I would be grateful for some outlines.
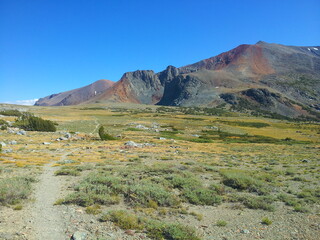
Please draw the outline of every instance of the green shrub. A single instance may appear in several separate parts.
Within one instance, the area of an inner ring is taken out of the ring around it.
[[[103,126],[100,126],[98,133],[99,132],[100,139],[103,140],[114,140],[117,138],[115,138],[109,134],[105,132],[105,130]]]
[[[96,215],[100,213],[101,213],[101,206],[97,204],[94,204],[94,205],[86,207],[86,210],[85,210],[87,214],[91,214]]]
[[[201,188],[193,189],[188,189],[184,190],[182,194],[188,201],[189,202],[196,205],[213,205],[220,204],[222,200],[223,199],[219,196],[218,196],[216,191],[206,188],[202,187]]]
[[[314,203],[319,202],[320,196],[320,188],[314,189],[305,189],[307,188],[303,189],[302,190],[299,194],[298,192],[297,196],[298,198],[302,198],[305,202],[312,203]]]
[[[266,196],[259,196],[247,195],[244,195],[240,196],[236,196],[234,200],[240,202],[247,207],[253,209],[260,209],[268,211],[274,211],[275,209],[273,204],[274,200],[273,198]]]
[[[299,212],[306,213],[310,212],[310,209],[306,206],[304,205],[298,204],[294,206],[294,211]]]
[[[195,230],[194,229],[190,227],[184,226],[178,223],[166,223],[158,221],[147,221],[145,225],[145,227],[147,230],[147,236],[153,239],[158,240],[166,239],[173,240],[200,240],[200,239],[196,234]]]
[[[165,239],[180,240],[200,240],[200,238],[196,236],[195,230],[192,228],[185,226],[182,225],[178,223],[174,224],[167,224],[165,228],[163,230],[163,235]]]
[[[216,223],[217,226],[222,227],[226,226],[227,224],[227,222],[223,220],[218,220]]]
[[[120,197],[116,195],[100,194],[89,193],[81,192],[76,192],[69,195],[61,202],[59,203],[68,204],[76,204],[80,206],[87,207],[96,204],[110,205],[119,203],[120,201]]]
[[[13,209],[14,210],[22,210],[23,208],[24,207],[20,204],[18,204],[14,206]]]
[[[30,114],[23,114],[15,123],[14,125],[28,131],[35,131],[50,132],[54,132],[56,131],[56,127],[54,122],[49,120],[45,120],[39,117],[36,117]]]
[[[271,125],[267,123],[257,122],[249,122],[235,121],[237,122],[231,121],[219,121],[222,123],[229,124],[227,125],[239,126],[248,127],[261,128],[270,126]]]
[[[11,204],[15,204],[19,203],[22,199],[27,199],[31,192],[31,183],[35,181],[33,178],[29,177],[11,177],[13,178],[0,179],[0,204],[2,205]]]
[[[198,205],[215,205],[221,203],[221,198],[214,189],[211,189],[203,187],[202,184],[199,179],[188,173],[184,173],[186,174],[173,174],[166,177],[167,180],[169,181],[173,188],[177,188],[181,190],[181,195],[187,202]]]
[[[120,202],[121,198],[119,197],[119,193],[124,193],[126,187],[124,183],[122,183],[120,178],[99,173],[91,173],[83,180],[77,185],[75,187],[76,192],[69,195],[63,200],[63,203],[68,204],[75,204],[86,207],[95,204],[100,204],[105,205],[116,204]]]
[[[264,217],[261,222],[262,224],[267,225],[271,225],[272,223],[272,222],[269,218],[265,217]]]
[[[0,111],[0,115],[9,116],[14,116],[18,117],[22,116],[23,113],[19,112],[21,111],[15,110],[11,110],[10,109],[6,110]]]
[[[173,188],[184,189],[194,189],[202,186],[202,185],[199,179],[195,177],[191,174],[190,173],[187,173],[183,174],[176,174],[168,175],[166,178],[171,184]]]
[[[156,202],[159,206],[176,206],[178,205],[178,201],[174,195],[169,191],[158,184],[146,181],[143,181],[143,182],[131,185],[128,190],[128,191],[125,196],[127,201],[128,201],[134,204],[140,204],[144,206],[148,206],[149,202],[152,201]]]
[[[229,171],[225,171],[221,172],[221,173],[223,177],[223,181],[222,182],[226,185],[235,189],[242,190],[247,190],[250,192],[256,192],[259,194],[264,194],[268,192],[264,182],[251,176],[248,172],[239,171],[235,170],[227,170]]]
[[[113,210],[115,211],[111,211],[101,217],[100,220],[104,222],[105,221],[111,221],[121,228],[124,229],[143,229],[143,225],[139,218],[136,215],[128,213],[127,211],[121,210]]]
[[[62,167],[62,168],[56,171],[55,170],[55,175],[64,175],[79,176],[80,174],[80,170],[76,168],[72,167]]]
[[[6,130],[8,126],[8,124],[5,120],[1,119],[0,120],[0,129],[2,130]]]
[[[279,200],[284,202],[286,205],[290,206],[294,206],[298,204],[299,203],[297,199],[296,198],[291,196],[287,194],[279,194],[278,197]]]

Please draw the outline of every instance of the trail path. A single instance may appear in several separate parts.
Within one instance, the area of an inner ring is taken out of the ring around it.
[[[66,233],[69,223],[63,215],[63,210],[62,212],[61,206],[54,205],[57,199],[59,199],[63,185],[61,178],[55,176],[54,173],[57,169],[53,167],[51,162],[51,164],[44,165],[43,169],[43,173],[39,176],[38,181],[35,187],[34,196],[35,200],[33,204],[29,207],[29,214],[31,222],[32,240],[46,239],[51,240],[60,240],[69,239]],[[65,160],[68,155],[79,149],[77,148],[60,155],[60,161]]]
[[[58,206],[54,206],[54,203],[57,199],[59,195],[61,187],[61,183],[60,179],[54,176],[55,169],[50,165],[45,165],[43,169],[43,174],[39,177],[39,181],[36,186],[35,193],[35,201],[32,207],[31,218],[33,220],[32,225],[33,230],[34,234],[34,239],[49,239],[47,240],[62,239],[60,240],[66,239],[65,231],[64,230],[66,226],[63,221],[62,213],[58,210]]]
[[[91,134],[95,134],[94,133],[98,128],[100,124],[99,123],[96,117],[94,117],[95,119],[95,124],[96,124],[95,128],[91,133]]]

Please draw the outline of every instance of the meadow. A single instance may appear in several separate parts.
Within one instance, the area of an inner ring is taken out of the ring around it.
[[[83,219],[88,216],[95,219],[94,224],[99,227],[99,231],[94,230],[93,223],[85,220],[81,223],[86,229],[89,239],[113,239],[107,235],[106,225],[114,232],[114,239],[182,239],[317,239],[317,234],[320,228],[319,213],[320,194],[319,177],[320,123],[313,122],[290,121],[249,116],[244,114],[219,110],[214,111],[169,107],[117,104],[97,104],[65,107],[24,107],[24,109],[44,119],[51,120],[58,124],[56,132],[41,132],[27,131],[25,135],[18,135],[9,131],[10,127],[0,130],[0,142],[5,142],[0,157],[0,209],[13,209],[9,214],[14,214],[18,209],[22,211],[32,204],[34,186],[42,172],[43,165],[54,168],[54,178],[61,179],[66,184],[55,202],[56,207],[73,206],[83,212]],[[101,125],[115,140],[103,141],[99,138],[98,130]],[[14,122],[15,116],[1,115],[2,120]],[[68,138],[56,140],[68,134]]]

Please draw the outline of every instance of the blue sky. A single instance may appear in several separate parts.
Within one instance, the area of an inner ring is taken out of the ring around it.
[[[244,43],[253,44],[260,40],[288,45],[298,45],[305,46],[320,45],[320,0],[272,0],[268,1],[250,0],[226,1],[204,0],[88,0],[0,0],[0,102],[12,102],[18,100],[29,100],[84,86],[100,79],[119,80],[124,72],[151,68],[157,72],[162,70],[168,65],[181,66],[214,56]]]

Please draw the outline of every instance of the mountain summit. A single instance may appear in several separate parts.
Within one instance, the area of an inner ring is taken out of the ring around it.
[[[126,102],[175,106],[202,106],[211,107],[223,104],[227,104],[236,109],[246,108],[251,110],[258,109],[293,117],[311,114],[320,110],[320,47],[316,46],[302,47],[281,45],[260,41],[253,45],[243,44],[231,50],[210,58],[179,68],[168,66],[164,71],[157,73],[151,70],[141,70],[125,73],[120,80],[104,89],[100,89],[99,94],[91,95],[76,101],[53,101],[57,96],[51,96],[52,101],[39,100],[35,105],[53,105],[58,102],[62,105],[78,104],[84,102],[89,103],[98,101],[121,102]],[[73,94],[72,89],[67,95],[71,98]]]

